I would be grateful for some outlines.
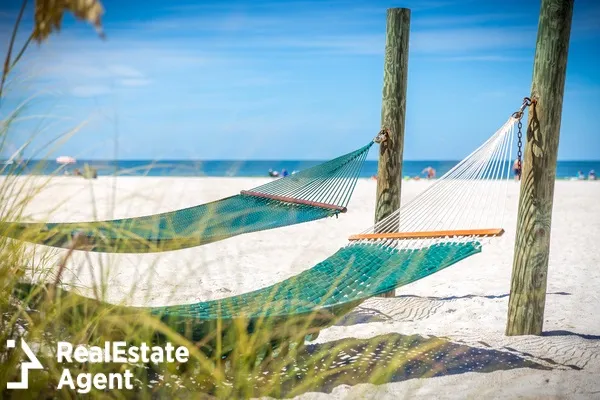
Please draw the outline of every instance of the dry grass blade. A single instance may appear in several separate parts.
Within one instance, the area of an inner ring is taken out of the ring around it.
[[[104,13],[104,9],[100,1],[96,0],[36,0],[35,9],[35,25],[33,33],[33,39],[39,43],[43,41],[54,31],[60,31],[63,18],[65,11],[70,11],[76,18],[87,21],[93,25],[100,37],[104,38],[104,33],[102,27],[101,18]]]

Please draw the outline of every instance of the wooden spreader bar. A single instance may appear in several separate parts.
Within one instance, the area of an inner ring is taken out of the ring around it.
[[[432,231],[410,232],[370,233],[372,234],[358,234],[350,236],[348,240],[361,240],[370,239],[374,240],[381,239],[411,239],[434,238],[454,237],[461,236],[486,237],[487,236],[500,236],[504,233],[504,229],[500,228],[495,229],[452,230]]]
[[[325,203],[317,202],[306,200],[293,198],[291,197],[274,195],[251,191],[242,190],[244,191],[239,192],[243,195],[258,197],[262,198],[275,200],[283,202],[305,205],[327,209],[335,210],[344,213],[348,210],[346,209],[348,208],[335,205]]]

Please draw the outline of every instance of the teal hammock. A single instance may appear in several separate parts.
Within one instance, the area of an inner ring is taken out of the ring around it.
[[[437,243],[427,247],[416,249],[399,249],[379,243],[359,243],[346,246],[312,268],[279,283],[262,289],[225,299],[191,304],[150,308],[152,313],[164,316],[173,316],[184,319],[202,320],[231,319],[240,318],[255,319],[263,317],[285,317],[308,314],[318,310],[332,310],[348,304],[354,304],[405,285],[428,276],[481,251],[481,244],[475,241],[460,243]]]
[[[0,224],[0,235],[39,244],[62,248],[80,248],[90,251],[116,253],[146,253],[180,249],[203,245],[242,234],[277,228],[325,218],[345,212],[366,157],[374,141],[361,148],[329,161],[230,197],[193,207],[153,215],[104,221],[61,223],[33,223],[13,222]]]
[[[194,340],[200,340],[213,332],[217,323],[227,325],[236,320],[244,320],[250,333],[260,320],[283,321],[300,321],[309,319],[310,327],[326,327],[368,298],[390,291],[433,274],[481,251],[481,244],[477,241],[438,243],[418,249],[398,249],[392,246],[374,243],[363,243],[349,244],[312,268],[274,285],[239,295],[221,299],[181,305],[154,307],[120,307],[125,314],[133,315],[149,313],[159,317],[173,329]],[[32,284],[25,284],[23,292],[31,291]]]
[[[510,165],[510,141],[518,119],[511,117],[489,140],[409,203],[377,223],[362,234],[351,236],[349,244],[312,268],[274,285],[244,294],[223,299],[180,305],[156,307],[122,307],[123,311],[135,316],[148,312],[157,316],[186,336],[201,339],[225,322],[232,326],[235,321],[247,322],[249,332],[263,319],[282,321],[308,320],[311,328],[326,326],[368,298],[390,291],[433,274],[481,251],[483,238],[490,236],[489,230],[458,229],[452,231],[450,225],[456,223],[468,226],[480,226],[471,216],[487,223],[490,218],[484,213],[473,213],[470,201],[485,205],[490,210],[497,210],[492,199],[500,200],[496,192],[480,184],[484,180],[494,179],[499,187],[508,185],[508,170],[504,171],[498,165]],[[275,199],[278,195],[285,199],[290,195],[280,187],[274,189],[271,185],[267,191],[263,186],[256,189],[248,195],[262,199]],[[333,208],[347,203],[320,197],[322,204],[309,206],[337,213],[344,210]],[[459,188],[462,195],[449,202],[444,201]],[[303,192],[312,192],[311,183],[301,184]],[[298,196],[303,202],[317,201],[313,198]],[[357,151],[364,161],[366,147]],[[286,185],[287,180],[283,179],[270,184]],[[448,210],[459,210],[450,220]],[[309,177],[305,182],[318,182]],[[309,205],[293,203],[295,207]],[[348,199],[352,190],[345,191]],[[290,200],[280,200],[287,204]]]

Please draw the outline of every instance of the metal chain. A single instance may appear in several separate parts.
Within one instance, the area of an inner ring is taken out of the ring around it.
[[[518,147],[517,158],[517,162],[519,174],[519,179],[521,178],[522,166],[522,121],[523,120],[519,119],[518,124],[518,144],[517,142]]]
[[[518,119],[518,144],[517,142],[518,148],[517,159],[518,177],[520,180],[522,171],[522,116],[523,118],[525,108],[532,105],[535,102],[528,97],[525,97],[522,104],[520,108],[517,112],[513,113],[513,117]]]

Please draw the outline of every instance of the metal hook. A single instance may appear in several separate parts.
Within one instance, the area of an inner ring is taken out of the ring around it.
[[[511,117],[513,117],[520,120],[523,116],[525,108],[535,103],[535,101],[528,97],[524,97],[523,103],[522,104],[518,111],[514,112]]]

